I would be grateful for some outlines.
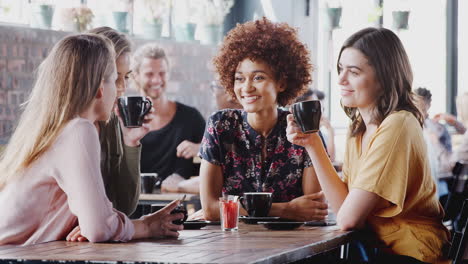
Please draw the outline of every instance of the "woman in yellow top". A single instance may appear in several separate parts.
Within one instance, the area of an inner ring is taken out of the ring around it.
[[[448,242],[449,234],[442,222],[444,212],[436,197],[436,186],[431,176],[422,129],[423,118],[413,102],[411,89],[413,77],[410,64],[402,43],[394,33],[387,29],[366,28],[352,35],[344,44],[339,54],[337,66],[339,75],[338,82],[341,92],[341,103],[351,122],[343,165],[343,180],[338,176],[331,163],[318,134],[302,134],[292,115],[288,116],[287,140],[305,147],[314,165],[317,176],[323,191],[337,217],[337,223],[344,230],[360,229],[367,225],[374,231],[381,242],[375,255],[370,257],[372,263],[444,263],[449,261],[443,257],[442,247]]]

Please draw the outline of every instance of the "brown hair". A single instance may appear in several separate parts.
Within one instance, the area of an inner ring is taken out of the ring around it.
[[[339,71],[339,62],[343,51],[347,48],[353,48],[358,50],[365,55],[369,63],[375,70],[376,79],[381,87],[382,91],[375,101],[375,108],[373,109],[372,122],[378,125],[389,115],[395,111],[404,110],[411,112],[423,126],[424,118],[414,103],[414,94],[411,89],[413,80],[413,76],[410,63],[404,47],[398,37],[390,30],[383,28],[366,28],[357,32],[348,38],[343,45],[339,53],[337,65],[338,73]],[[366,128],[357,108],[353,108],[342,106],[345,112],[352,121],[350,127],[351,136],[355,136],[363,133]]]
[[[132,50],[132,44],[130,40],[127,36],[127,35],[120,33],[114,29],[110,27],[100,27],[89,30],[89,33],[92,33],[104,36],[111,40],[115,49],[116,57],[117,58],[122,54],[126,52],[131,52]]]
[[[273,23],[264,17],[263,19],[239,24],[227,34],[225,38],[219,52],[213,60],[214,65],[219,75],[219,82],[234,99],[234,75],[239,63],[248,58],[254,61],[260,61],[264,62],[271,68],[275,75],[276,80],[280,80],[284,81],[286,85],[286,89],[278,94],[278,104],[283,107],[307,90],[308,85],[312,82],[311,73],[313,69],[310,60],[309,52],[304,44],[300,42],[297,35],[297,31],[285,23]]]

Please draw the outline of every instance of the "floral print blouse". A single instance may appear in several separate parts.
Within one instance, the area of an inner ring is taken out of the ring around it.
[[[303,195],[302,186],[302,178],[304,168],[312,166],[312,162],[304,148],[293,144],[288,141],[286,136],[287,116],[288,112],[278,108],[278,121],[266,139],[258,133],[247,123],[247,113],[242,110],[227,109],[216,112],[209,119],[202,141],[199,155],[203,159],[213,164],[221,166],[224,178],[223,193],[235,195],[241,195],[245,192],[273,192],[273,202],[286,202]],[[266,143],[266,156],[264,162],[261,161],[262,145]]]

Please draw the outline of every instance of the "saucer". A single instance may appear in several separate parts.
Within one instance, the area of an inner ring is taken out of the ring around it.
[[[280,217],[273,217],[275,216],[269,217],[257,217],[243,216],[239,216],[239,220],[240,220],[247,224],[256,224],[261,221],[267,221],[272,222],[276,221],[280,219]]]
[[[285,222],[281,221],[271,222],[266,222],[259,221],[258,224],[262,224],[265,227],[272,230],[291,230],[299,227],[303,225],[305,223],[303,222]]]
[[[208,224],[207,221],[199,220],[196,220],[192,221],[186,221],[183,223],[184,229],[185,230],[191,230],[200,229]]]

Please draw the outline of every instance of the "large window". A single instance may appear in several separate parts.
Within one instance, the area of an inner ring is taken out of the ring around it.
[[[458,46],[458,90],[457,94],[460,94],[464,92],[468,92],[468,34],[467,30],[468,22],[468,1],[464,0],[459,0],[458,3],[458,39],[459,37]]]

